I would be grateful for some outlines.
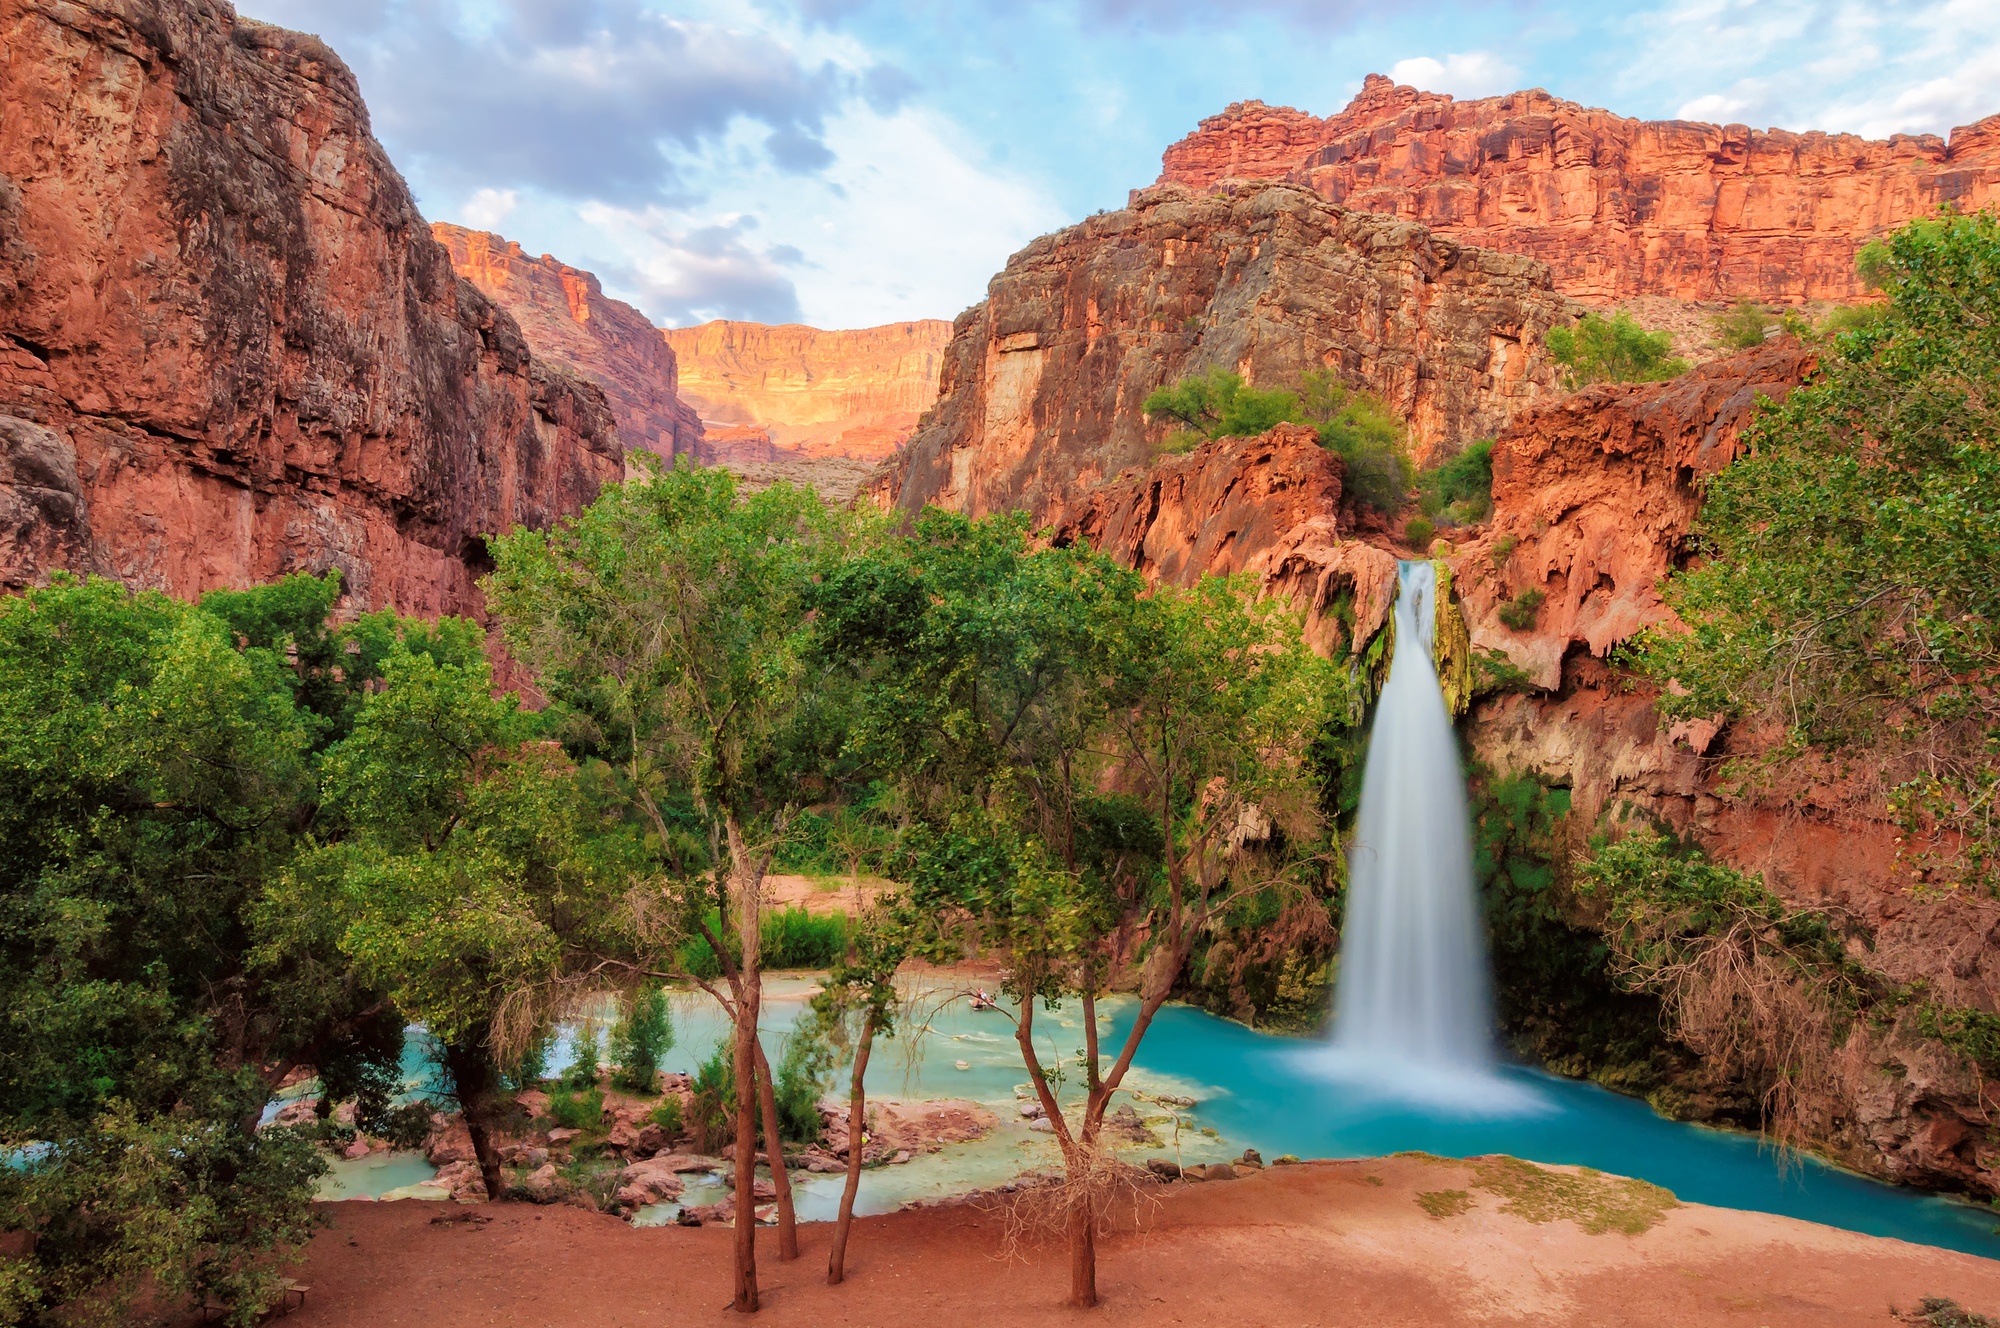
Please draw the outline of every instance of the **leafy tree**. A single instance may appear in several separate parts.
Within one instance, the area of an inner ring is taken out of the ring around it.
[[[1724,715],[1772,720],[1788,737],[1771,758],[1782,762],[1815,753],[1873,753],[1893,787],[1888,807],[1905,825],[1914,868],[1939,885],[1994,884],[2000,877],[2000,755],[2000,592],[1992,572],[2000,558],[2000,221],[1986,213],[1919,220],[1888,238],[1879,270],[1890,300],[1880,320],[1839,336],[1822,356],[1820,377],[1763,414],[1747,435],[1747,452],[1709,482],[1697,530],[1703,563],[1669,578],[1664,593],[1687,630],[1650,634],[1636,652],[1643,668],[1665,685],[1659,708],[1671,717]]]
[[[1416,482],[1419,508],[1425,516],[1449,525],[1463,525],[1485,520],[1492,512],[1492,439],[1474,441],[1456,455],[1418,475]]]
[[[667,876],[681,935],[700,931],[720,963],[727,988],[708,987],[734,1020],[738,1211],[753,1211],[753,1157],[760,1105],[769,1138],[777,1135],[771,1076],[756,1035],[760,1005],[761,883],[791,818],[821,790],[841,740],[842,704],[812,665],[813,624],[805,611],[815,583],[836,565],[856,523],[827,509],[811,491],[780,484],[741,499],[728,472],[680,464],[639,481],[607,487],[584,513],[550,531],[519,530],[496,541],[489,597],[516,656],[535,671],[558,711],[564,737],[624,807]],[[756,1309],[755,1223],[737,1225],[735,1304],[744,1311]],[[781,1148],[769,1154],[779,1192],[781,1257],[796,1257],[797,1244]],[[732,956],[706,920],[711,907],[734,918],[739,955]],[[701,856],[677,849],[691,823],[710,847]],[[661,948],[671,957],[679,934]]]
[[[280,870],[316,809],[311,757],[344,707],[337,679],[314,680],[314,649],[291,658],[294,641],[341,642],[325,621],[336,583],[302,576],[232,597],[232,619],[152,593],[58,575],[48,586],[0,601],[0,1153],[19,1160],[0,1169],[0,1227],[30,1234],[32,1253],[0,1264],[0,1293],[11,1315],[39,1322],[113,1315],[143,1283],[168,1299],[218,1297],[240,1322],[258,1313],[274,1285],[273,1257],[306,1239],[317,1156],[297,1133],[254,1129],[274,1086],[298,1064],[321,1064],[333,1085],[380,1083],[401,1053],[401,1029],[322,936],[308,936],[279,963],[259,962],[256,905],[263,883]],[[244,629],[244,618],[286,622],[284,630]]]
[[[1554,328],[1548,333],[1547,344],[1554,360],[1565,368],[1565,385],[1572,390],[1602,382],[1649,382],[1675,378],[1688,369],[1685,361],[1673,356],[1672,336],[1666,332],[1649,332],[1627,313],[1620,311],[1608,319],[1596,314],[1587,314],[1572,328]]]

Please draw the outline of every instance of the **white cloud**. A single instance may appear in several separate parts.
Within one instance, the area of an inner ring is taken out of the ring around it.
[[[1426,56],[1400,60],[1390,67],[1389,76],[1396,82],[1461,98],[1484,97],[1517,90],[1518,71],[1512,64],[1491,52],[1475,51],[1449,54],[1441,60]]]
[[[497,189],[489,187],[477,190],[458,211],[464,225],[473,229],[488,231],[496,231],[509,215],[513,213],[518,203],[518,191],[511,189]]]
[[[1749,101],[1743,98],[1721,94],[1707,94],[1682,104],[1675,112],[1675,119],[1709,122],[1732,122],[1735,115],[1750,105]]]

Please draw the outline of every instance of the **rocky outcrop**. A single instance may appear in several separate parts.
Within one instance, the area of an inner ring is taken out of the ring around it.
[[[1152,580],[1187,586],[1208,575],[1250,574],[1267,590],[1293,599],[1307,614],[1307,639],[1326,654],[1368,641],[1387,619],[1395,592],[1395,555],[1340,535],[1336,521],[1341,503],[1342,461],[1320,445],[1314,429],[1282,424],[1258,438],[1224,438],[1084,492],[1050,512],[1050,537],[1059,544],[1083,541]],[[1351,622],[1329,610],[1344,602]]]
[[[664,458],[695,454],[703,439],[700,415],[679,394],[679,369],[674,351],[640,310],[604,295],[598,277],[545,254],[538,258],[527,255],[519,244],[497,235],[434,222],[430,231],[448,249],[454,269],[515,319],[534,356],[565,367],[602,388],[617,421],[619,436],[628,448],[643,447]]]
[[[623,469],[623,451],[600,390],[532,357],[513,320],[455,274],[376,141],[350,71],[318,39],[239,18],[222,0],[0,0],[0,561],[0,582],[17,587],[60,565],[185,594],[335,566],[358,602],[429,614],[475,610],[486,533],[574,511]]]
[[[1464,102],[1371,75],[1350,105],[1325,119],[1252,101],[1233,105],[1165,152],[1160,180],[1207,190],[1235,178],[1285,179],[1311,187],[1343,207],[1407,218],[1463,242],[1534,257],[1548,264],[1561,291],[1595,303],[1648,295],[1686,299],[1849,300],[1866,296],[1853,262],[1860,244],[1945,203],[1971,210],[2000,200],[2000,115],[1954,130],[1949,138],[1902,134],[1880,142],[1846,134],[1802,133],[1683,121],[1642,121],[1560,100],[1539,89]]]
[[[1571,303],[1552,290],[1544,266],[1518,257],[1462,246],[1404,221],[1345,211],[1294,185],[1252,184],[1208,196],[1176,184],[1142,192],[1126,210],[1100,215],[1031,243],[990,283],[988,300],[958,318],[945,359],[938,405],[872,490],[911,512],[933,503],[974,514],[1021,508],[1043,522],[1082,489],[1146,462],[1167,426],[1145,420],[1140,405],[1151,390],[1207,368],[1227,367],[1259,386],[1294,385],[1307,370],[1324,369],[1378,394],[1408,421],[1419,458],[1495,432],[1518,410],[1552,389],[1541,346],[1549,326],[1570,317]]]
[[[681,360],[683,395],[709,425],[709,441],[718,459],[769,462],[798,458],[842,457],[873,462],[889,456],[910,434],[936,399],[940,364],[952,325],[939,320],[921,320],[853,330],[825,330],[799,325],[771,325],[719,320],[692,327],[664,331],[664,338]]]

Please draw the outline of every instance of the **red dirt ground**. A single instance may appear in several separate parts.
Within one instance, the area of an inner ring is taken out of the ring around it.
[[[970,1205],[859,1220],[850,1249],[848,1283],[833,1289],[823,1284],[829,1226],[802,1226],[803,1258],[780,1264],[770,1232],[759,1232],[764,1325],[815,1328],[1041,1324],[1444,1325],[1739,1325],[1756,1328],[1894,1324],[1924,1296],[1945,1296],[1976,1312],[2000,1314],[2000,1262],[1768,1216],[1692,1206],[1677,1207],[1643,1235],[1586,1234],[1566,1218],[1536,1225],[1501,1210],[1502,1199],[1473,1188],[1471,1211],[1435,1219],[1415,1202],[1419,1193],[1469,1184],[1471,1168],[1412,1157],[1280,1167],[1238,1181],[1166,1187],[1141,1228],[1107,1238],[1100,1249],[1101,1308],[1085,1313],[1064,1308],[1066,1253],[1053,1246],[1013,1262],[999,1257],[1002,1216]],[[312,1291],[286,1328],[624,1325],[742,1324],[728,1308],[730,1231],[721,1228],[641,1230],[574,1208],[405,1202],[329,1204],[332,1226],[315,1240],[300,1278]],[[469,1212],[491,1217],[486,1224],[432,1221]]]

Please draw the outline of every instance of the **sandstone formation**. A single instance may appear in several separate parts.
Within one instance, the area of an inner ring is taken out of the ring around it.
[[[789,457],[840,457],[874,462],[890,455],[908,436],[936,399],[940,363],[952,326],[940,320],[922,320],[854,330],[825,330],[799,325],[771,325],[719,320],[662,334],[681,361],[681,393],[706,423],[718,460],[779,461]]]
[[[703,439],[700,415],[679,394],[679,371],[674,351],[645,316],[630,305],[605,297],[597,277],[545,255],[530,258],[516,241],[444,223],[432,223],[431,232],[449,251],[454,269],[515,319],[534,356],[569,369],[602,387],[617,421],[619,436],[627,448],[643,447],[665,458],[696,453]]]
[[[222,0],[0,0],[0,535],[0,582],[17,587],[60,565],[188,594],[336,565],[358,602],[429,614],[475,610],[486,533],[574,510],[623,469],[623,452],[600,391],[531,355],[513,320],[457,276],[374,138],[352,74],[318,39],[239,18]]]
[[[1207,190],[1235,178],[1283,179],[1307,185],[1343,207],[1407,218],[1463,242],[1535,257],[1549,264],[1561,291],[1598,303],[1642,295],[1688,299],[1853,300],[1866,294],[1853,265],[1858,245],[1946,202],[1971,210],[2000,200],[2000,115],[1954,130],[1948,140],[1931,135],[1897,135],[1886,141],[1683,121],[1642,121],[1566,102],[1538,89],[1464,102],[1371,75],[1350,105],[1325,119],[1253,101],[1234,105],[1167,150],[1160,180]]]
[[[1547,329],[1571,316],[1572,304],[1551,289],[1546,268],[1530,260],[1460,245],[1408,222],[1341,210],[1299,186],[1255,183],[1206,195],[1176,184],[1141,192],[1128,209],[1098,216],[1029,244],[990,284],[988,300],[958,318],[945,359],[938,406],[874,487],[878,497],[913,511],[931,503],[975,514],[1023,507],[1042,522],[1080,490],[1146,461],[1168,426],[1146,421],[1139,407],[1150,390],[1212,367],[1230,368],[1258,386],[1293,385],[1307,370],[1326,369],[1381,396],[1410,423],[1413,448],[1420,458],[1497,431],[1514,412],[1552,389],[1542,346]]]

